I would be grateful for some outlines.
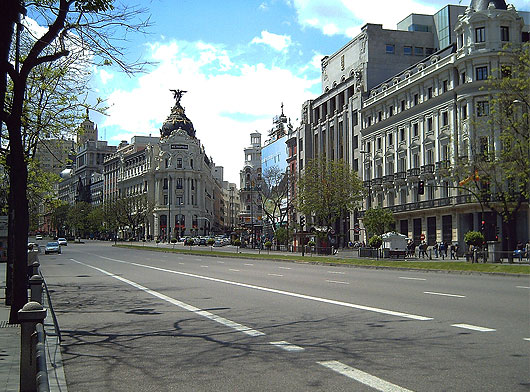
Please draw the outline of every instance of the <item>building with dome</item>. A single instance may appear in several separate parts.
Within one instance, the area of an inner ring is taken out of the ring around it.
[[[166,240],[188,236],[211,235],[224,231],[224,217],[221,213],[222,197],[222,180],[217,173],[222,173],[207,154],[196,134],[193,124],[185,115],[185,110],[181,105],[180,100],[184,91],[173,90],[176,101],[168,117],[161,127],[159,138],[135,136],[130,143],[122,142],[115,153],[104,162],[104,197],[107,202],[115,198],[138,196],[145,197],[149,207],[148,217],[137,233],[124,233],[125,236],[144,237]]]
[[[483,231],[487,240],[503,239],[506,227],[499,216],[491,211],[482,211],[482,206],[473,195],[458,187],[458,182],[449,177],[449,169],[462,159],[472,163],[484,151],[500,151],[499,131],[486,126],[477,126],[478,121],[486,125],[489,112],[488,91],[483,89],[489,75],[496,75],[503,64],[499,53],[507,43],[516,46],[529,41],[530,13],[518,11],[503,0],[472,0],[468,7],[447,5],[434,15],[410,15],[398,23],[398,30],[382,30],[379,25],[366,24],[359,35],[338,51],[322,60],[322,95],[302,106],[302,121],[297,133],[296,166],[301,173],[306,161],[325,154],[328,159],[345,159],[363,180],[367,196],[361,209],[336,224],[335,230],[340,241],[367,241],[362,228],[362,212],[368,208],[379,207],[391,210],[396,220],[396,230],[418,243],[424,238],[430,246],[437,242],[458,243],[464,249],[464,234],[471,230]],[[527,241],[530,229],[530,216],[526,199],[516,216],[517,241]],[[424,188],[423,194],[417,190],[420,182]],[[503,243],[504,249],[509,249],[509,244]]]

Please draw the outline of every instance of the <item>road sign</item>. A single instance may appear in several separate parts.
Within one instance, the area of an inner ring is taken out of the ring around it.
[[[425,234],[422,233],[420,236],[420,240],[422,241],[425,240]]]

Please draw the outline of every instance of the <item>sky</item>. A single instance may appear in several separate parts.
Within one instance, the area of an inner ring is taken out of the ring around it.
[[[197,136],[217,166],[224,166],[224,179],[239,185],[239,173],[244,163],[244,148],[250,145],[250,132],[259,131],[264,141],[275,116],[281,114],[281,105],[284,104],[284,112],[294,126],[298,126],[302,103],[321,94],[320,59],[337,51],[360,32],[360,28],[366,23],[378,23],[389,29],[395,29],[397,23],[411,13],[433,14],[448,3],[437,0],[375,0],[369,1],[351,0],[144,0],[136,3],[147,9],[152,24],[146,35],[137,34],[130,37],[127,52],[128,57],[154,63],[142,73],[131,77],[110,66],[95,69],[90,83],[95,96],[105,99],[109,107],[106,117],[95,113],[90,118],[98,124],[99,138],[115,145],[136,135],[159,136],[161,127],[175,102],[170,89],[186,90],[181,102],[189,119],[193,122]],[[519,10],[530,10],[530,0],[518,0],[510,2]],[[461,5],[468,5],[468,0],[463,0]]]

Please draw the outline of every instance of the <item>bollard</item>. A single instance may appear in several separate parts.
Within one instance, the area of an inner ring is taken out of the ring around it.
[[[37,387],[37,372],[36,349],[37,342],[36,325],[43,322],[46,316],[46,311],[41,304],[34,302],[28,302],[22,309],[18,311],[18,319],[21,325],[21,341],[20,364],[20,392],[36,391]]]
[[[33,275],[29,280],[30,287],[31,293],[31,301],[37,302],[42,304],[43,282],[43,278],[39,275]]]
[[[38,275],[39,273],[39,269],[40,265],[39,261],[34,261],[31,265],[31,275]]]

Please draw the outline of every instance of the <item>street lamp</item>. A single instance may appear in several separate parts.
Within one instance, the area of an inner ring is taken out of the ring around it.
[[[209,234],[210,236],[211,228],[211,223],[209,219],[210,218],[204,217],[197,217],[197,220],[202,219],[206,220],[207,221],[208,221],[209,230]],[[204,230],[205,233],[203,234],[206,234],[206,230]]]

